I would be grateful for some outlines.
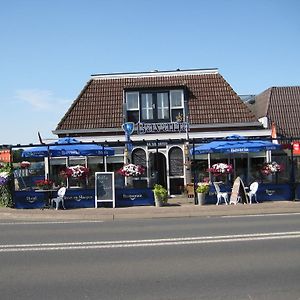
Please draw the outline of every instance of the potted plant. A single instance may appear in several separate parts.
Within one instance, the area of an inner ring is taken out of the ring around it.
[[[230,164],[221,163],[217,163],[213,165],[212,166],[212,167],[208,169],[208,172],[210,172],[215,176],[219,176],[224,174],[228,174],[232,173],[233,169],[232,165]]]
[[[117,169],[117,173],[127,178],[126,181],[127,188],[128,187],[132,187],[133,185],[133,177],[140,177],[145,173],[145,169],[144,167],[140,165],[130,164],[125,164],[123,167],[118,170]]]
[[[38,188],[39,189],[44,190],[48,190],[52,189],[53,185],[53,181],[49,179],[44,179],[42,180],[37,180],[35,183]]]
[[[278,182],[278,174],[283,170],[283,166],[274,161],[273,162],[265,163],[263,165],[261,169],[261,171],[262,175],[267,176],[271,175],[273,178],[273,175],[275,175],[275,179],[276,185]]]
[[[69,180],[68,185],[74,187],[80,187],[84,188],[86,186],[88,177],[90,172],[89,168],[79,165],[75,165],[77,166],[72,166],[65,168],[65,170],[60,174],[66,176]]]
[[[0,206],[8,207],[12,207],[12,203],[11,186],[10,187],[11,182],[12,168],[10,164],[8,164],[8,163],[4,165],[0,163]]]
[[[166,189],[161,185],[157,184],[154,185],[153,194],[154,192],[155,206],[156,206],[160,207],[167,203],[168,199],[168,193]]]
[[[283,168],[281,165],[274,161],[273,162],[265,163],[263,165],[261,171],[262,174],[267,176],[271,174],[275,174],[281,172]]]
[[[196,190],[198,198],[198,203],[199,205],[203,205],[205,200],[205,195],[208,193],[209,189],[209,183],[205,182],[199,182]]]

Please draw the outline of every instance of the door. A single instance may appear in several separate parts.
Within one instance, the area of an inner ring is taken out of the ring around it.
[[[151,180],[151,187],[155,184],[159,184],[167,188],[167,180],[166,163],[166,159],[165,155],[159,152],[154,152],[156,153],[150,153],[150,157],[149,155],[150,160]]]

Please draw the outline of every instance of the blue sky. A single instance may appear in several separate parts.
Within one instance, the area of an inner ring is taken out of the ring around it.
[[[0,144],[38,143],[37,131],[45,138],[55,138],[52,132],[73,101],[78,95],[92,74],[103,73],[182,69],[207,68],[218,68],[222,75],[238,94],[257,94],[272,86],[300,85],[300,20],[299,16],[300,1],[293,0],[132,0],[11,0],[1,2],[0,19],[0,97],[2,125]]]

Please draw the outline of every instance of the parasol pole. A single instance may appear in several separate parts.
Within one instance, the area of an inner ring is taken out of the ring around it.
[[[209,152],[208,154],[208,169],[212,168],[211,167],[211,156]],[[212,175],[210,171],[209,174],[209,181],[212,182]]]

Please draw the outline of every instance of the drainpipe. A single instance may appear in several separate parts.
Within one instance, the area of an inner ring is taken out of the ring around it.
[[[291,137],[291,143],[290,141],[291,147],[291,175],[290,179],[291,183],[291,197],[294,202],[295,200],[295,191],[296,187],[295,182],[295,174],[294,161],[293,144],[293,140]]]
[[[194,185],[194,204],[196,205],[198,204],[198,200],[196,192],[196,178],[195,165],[193,168],[193,175],[194,181],[193,179]],[[193,160],[195,164],[195,141],[193,137]]]

